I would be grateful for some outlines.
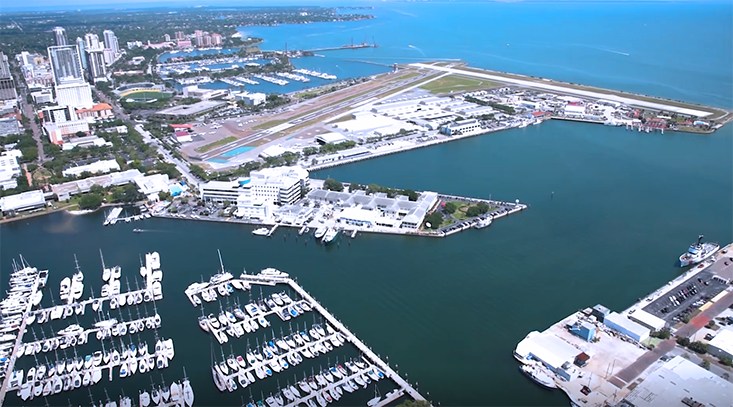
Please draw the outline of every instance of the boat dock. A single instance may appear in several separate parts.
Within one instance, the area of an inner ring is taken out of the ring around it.
[[[250,78],[239,76],[241,77],[235,77],[236,80],[246,84],[254,85],[258,85],[261,84],[257,81],[253,80]]]
[[[119,217],[120,213],[124,210],[120,207],[114,207],[106,218],[103,225],[113,225],[119,222],[123,222],[128,223],[132,221],[136,221],[151,218],[152,215],[149,213],[143,213],[143,214],[127,216],[123,217]]]
[[[116,223],[118,216],[119,216],[123,209],[120,207],[114,207],[107,216],[103,224],[106,226],[107,225]]]
[[[355,238],[358,232],[358,230],[356,229],[354,229],[351,234],[351,237],[352,239]]]
[[[275,224],[269,232],[268,231],[267,237],[271,237],[273,234],[277,229],[279,225],[280,224]]]
[[[262,284],[272,286],[279,284],[287,284],[306,302],[324,318],[336,332],[320,339],[324,342],[336,335],[341,335],[345,342],[350,342],[360,351],[368,366],[359,372],[375,367],[384,373],[386,377],[395,382],[399,389],[390,399],[390,401],[384,400],[378,405],[383,406],[397,399],[403,395],[407,395],[413,399],[422,401],[426,400],[414,387],[401,377],[387,364],[331,314],[316,300],[287,274],[274,269],[267,269],[256,275],[242,274],[241,280],[249,284]],[[304,398],[287,405],[296,405],[314,395],[308,394]]]
[[[18,356],[17,353],[21,345],[23,335],[25,334],[27,322],[27,317],[33,305],[33,302],[29,300],[27,307],[24,313],[21,315],[22,321],[18,329],[18,333],[13,345],[6,367],[5,372],[0,390],[0,406],[3,405],[6,393],[9,389],[9,383]],[[34,267],[26,266],[21,271],[30,272],[35,278],[32,286],[27,296],[28,299],[35,295],[38,290],[40,284],[39,271]]]

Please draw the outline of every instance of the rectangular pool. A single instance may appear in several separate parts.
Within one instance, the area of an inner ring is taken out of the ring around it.
[[[255,148],[253,147],[242,146],[228,152],[221,154],[222,157],[226,157],[229,158],[242,154],[251,150]]]

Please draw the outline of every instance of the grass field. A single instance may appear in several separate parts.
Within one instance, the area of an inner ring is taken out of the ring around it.
[[[436,80],[419,87],[426,90],[433,94],[442,94],[454,92],[463,92],[489,88],[498,86],[498,84],[487,80],[483,80],[454,75],[450,75]]]
[[[229,143],[237,140],[237,138],[233,136],[230,136],[225,138],[208,144],[197,148],[194,150],[200,153],[204,153],[211,150],[215,148]]]

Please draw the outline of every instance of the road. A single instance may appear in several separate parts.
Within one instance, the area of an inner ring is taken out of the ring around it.
[[[36,141],[38,150],[38,161],[40,165],[47,161],[43,148],[43,144],[41,138],[43,135],[34,118],[35,117],[33,107],[27,103],[25,98],[21,97],[20,96],[19,101],[23,115],[30,120],[29,128],[33,131],[33,136]],[[24,95],[28,94],[27,92],[27,88],[19,86],[26,82],[20,81],[16,74],[15,77],[15,83],[19,85],[17,89],[19,94]]]

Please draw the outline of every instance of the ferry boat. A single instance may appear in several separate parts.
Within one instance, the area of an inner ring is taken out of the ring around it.
[[[259,228],[253,231],[252,234],[258,236],[265,236],[269,233],[269,229],[262,227],[264,228]]]
[[[337,229],[333,229],[329,228],[323,237],[322,242],[325,244],[329,244],[333,242],[337,237],[340,231]]]
[[[328,229],[327,227],[323,226],[321,227],[320,227],[315,231],[314,236],[317,239],[321,239],[326,233]]]
[[[702,262],[713,255],[720,249],[720,244],[708,242],[703,243],[702,240],[705,235],[699,235],[698,241],[690,246],[687,252],[680,256],[680,266],[684,267]]]
[[[544,387],[549,389],[553,389],[557,387],[557,386],[553,379],[547,374],[542,371],[537,365],[532,364],[520,365],[520,370],[527,375],[527,376],[538,384]]]

